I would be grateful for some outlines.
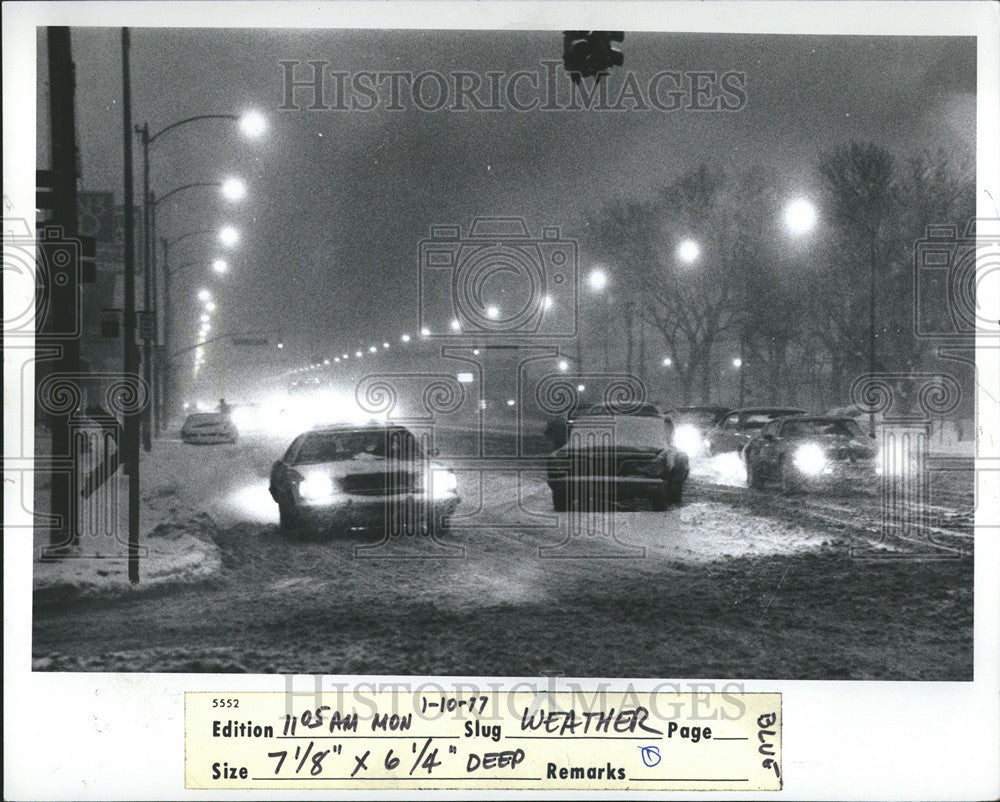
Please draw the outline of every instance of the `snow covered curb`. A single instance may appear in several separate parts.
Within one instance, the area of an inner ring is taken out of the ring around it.
[[[74,599],[109,598],[177,585],[189,585],[211,579],[219,573],[222,564],[219,550],[211,538],[217,527],[211,517],[203,513],[183,520],[159,525],[141,539],[140,546],[146,550],[140,558],[140,583],[134,587],[128,580],[125,545],[114,541],[101,554],[82,550],[58,560],[46,561],[36,560],[34,575],[34,597],[36,603],[63,602]]]

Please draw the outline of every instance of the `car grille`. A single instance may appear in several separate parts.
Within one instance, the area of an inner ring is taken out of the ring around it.
[[[417,473],[406,471],[384,471],[384,472],[347,475],[339,479],[339,485],[343,491],[350,494],[371,496],[390,495],[415,492],[419,489],[419,478]]]

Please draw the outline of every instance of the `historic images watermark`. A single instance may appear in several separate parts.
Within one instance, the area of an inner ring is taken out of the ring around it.
[[[325,60],[280,60],[279,77],[282,101],[278,108],[283,111],[402,111],[410,109],[426,112],[462,112],[479,111],[552,112],[580,110],[618,112],[636,111],[653,112],[740,112],[747,106],[747,73],[736,70],[719,71],[663,70],[647,76],[629,70],[602,76],[601,81],[573,83],[558,60],[542,60],[535,70],[478,72],[472,71],[344,71]]]

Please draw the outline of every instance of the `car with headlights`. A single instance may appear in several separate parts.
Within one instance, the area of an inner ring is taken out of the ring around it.
[[[223,413],[215,412],[211,413],[193,413],[188,415],[181,429],[181,438],[183,442],[194,444],[217,444],[236,443],[238,438],[238,432],[237,428],[229,416]]]
[[[757,437],[750,441],[744,452],[748,488],[763,489],[769,482],[779,485],[787,492],[821,486],[831,486],[870,482],[878,475],[878,448],[874,439],[865,434],[856,420],[849,417],[819,416],[798,416],[779,419],[765,425]]]
[[[741,455],[745,447],[767,424],[777,419],[791,416],[806,415],[805,410],[788,407],[750,407],[729,411],[707,434],[705,440],[705,452],[710,456],[734,452]]]
[[[688,406],[672,409],[669,414],[674,424],[674,445],[687,453],[689,458],[696,458],[704,455],[707,447],[706,438],[708,434],[726,415],[731,409],[727,406]]]
[[[432,461],[432,454],[425,454],[414,435],[402,425],[375,422],[364,424],[344,424],[318,427],[297,436],[281,458],[272,465],[269,492],[278,505],[281,530],[291,533],[333,533],[350,529],[379,529],[391,535],[399,534],[444,535],[448,530],[452,515],[459,502],[456,475],[448,467]]]
[[[654,408],[643,406],[624,414],[614,407],[602,406],[593,408],[568,422],[567,442],[547,458],[546,473],[555,511],[566,511],[575,503],[596,497],[613,502],[644,500],[655,510],[665,510],[669,504],[680,502],[689,470],[688,456],[673,445],[673,423]]]

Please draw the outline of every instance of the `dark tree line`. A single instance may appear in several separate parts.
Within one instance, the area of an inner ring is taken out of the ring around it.
[[[928,355],[929,342],[914,336],[914,249],[929,224],[951,223],[962,229],[974,213],[974,165],[938,150],[900,158],[878,145],[853,142],[830,149],[818,158],[810,198],[818,216],[814,229],[795,233],[785,225],[784,210],[790,198],[776,172],[753,165],[737,172],[704,165],[680,175],[649,200],[620,201],[593,214],[582,231],[584,262],[606,265],[611,276],[608,297],[618,321],[634,316],[649,338],[647,352],[671,359],[671,378],[683,403],[712,403],[722,346],[729,355],[739,345],[756,402],[795,402],[803,387],[835,404],[846,402],[851,381],[869,370],[904,372],[918,370]],[[608,326],[606,317],[599,319],[600,330],[587,333],[584,315],[584,338],[622,338],[622,350],[632,354],[631,325]],[[678,252],[684,241],[698,243],[697,258]],[[874,297],[874,339],[870,330],[870,298]]]

